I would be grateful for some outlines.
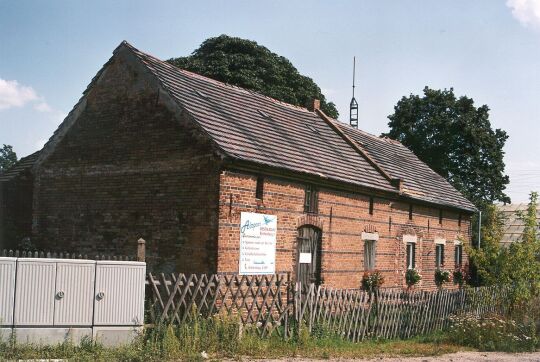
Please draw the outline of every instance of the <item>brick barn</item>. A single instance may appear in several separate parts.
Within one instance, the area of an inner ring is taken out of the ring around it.
[[[276,216],[275,272],[290,272],[295,277],[333,286],[358,288],[365,270],[378,269],[384,273],[386,287],[403,286],[405,269],[415,266],[424,275],[422,287],[433,287],[433,273],[439,266],[449,269],[466,262],[462,244],[470,242],[470,218],[476,207],[399,142],[371,135],[329,118],[319,109],[317,100],[306,109],[281,102],[251,91],[229,85],[174,67],[123,42],[93,79],[81,98],[42,150],[7,172],[1,184],[2,228],[15,227],[17,237],[30,236],[34,247],[43,250],[107,254],[133,254],[137,239],[141,237],[147,241],[147,259],[150,270],[207,273],[239,271],[241,216],[246,212]],[[3,247],[15,247],[18,240],[8,239],[4,231]],[[308,254],[308,262],[300,260],[300,254]]]

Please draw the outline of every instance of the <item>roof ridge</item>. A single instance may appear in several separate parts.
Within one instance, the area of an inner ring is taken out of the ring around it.
[[[215,84],[226,88],[230,88],[248,93],[265,98],[277,104],[299,110],[312,113],[307,108],[282,101],[266,95],[254,90],[242,87],[232,84],[220,81],[207,76],[202,75],[179,67],[173,65],[151,54],[142,51],[138,49],[132,45],[128,42],[124,40],[115,50],[113,53],[119,48],[123,46],[127,47],[138,55],[143,56],[149,57],[153,59],[170,68],[185,74],[189,76],[193,76],[200,79],[211,82]]]

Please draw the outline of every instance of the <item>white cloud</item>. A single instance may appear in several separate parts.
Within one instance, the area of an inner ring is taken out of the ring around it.
[[[40,112],[48,113],[53,111],[53,110],[45,101],[41,101],[41,102],[35,105],[34,108],[36,110]]]
[[[39,98],[33,88],[31,87],[21,85],[15,80],[5,80],[0,77],[0,110],[7,109],[14,107],[21,107],[30,102],[38,100]]]
[[[533,28],[540,29],[540,0],[507,0],[506,4],[511,10],[514,17],[523,25],[527,27]]]

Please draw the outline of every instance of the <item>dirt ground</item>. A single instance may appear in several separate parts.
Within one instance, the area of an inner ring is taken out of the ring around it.
[[[394,362],[447,362],[490,361],[500,362],[515,361],[525,362],[536,361],[540,361],[540,352],[511,354],[498,352],[459,352],[456,353],[433,357],[398,357],[396,358],[386,357],[366,359],[358,359],[354,360],[346,359],[332,359],[332,361],[338,361],[342,362],[353,361]],[[311,359],[296,358],[292,359],[266,360],[270,362],[283,362],[287,361],[296,362],[314,361]],[[248,360],[251,361],[262,361],[260,360]],[[327,360],[319,360],[322,361],[329,361]],[[249,361],[247,360],[243,359],[243,361]]]

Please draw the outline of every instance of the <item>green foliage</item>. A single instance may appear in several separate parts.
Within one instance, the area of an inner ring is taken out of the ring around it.
[[[508,137],[505,131],[498,129],[493,130],[489,118],[489,109],[486,105],[475,107],[473,99],[464,96],[456,98],[452,89],[436,90],[425,87],[422,96],[412,94],[399,100],[394,109],[394,113],[388,117],[390,130],[387,136],[404,144],[435,171],[447,180],[477,206],[497,201],[510,202],[509,197],[503,192],[510,180],[504,171],[503,148]]]
[[[462,287],[469,281],[470,277],[467,267],[459,266],[452,273],[454,285],[455,284],[459,285],[460,289]]]
[[[328,102],[318,86],[311,78],[301,75],[289,60],[272,52],[265,47],[260,45],[253,41],[224,35],[205,40],[190,56],[169,59],[168,62],[181,68],[224,82],[259,92],[265,95],[294,105],[305,106],[315,98],[321,100],[321,109],[329,116],[335,118],[339,115],[334,103]]]
[[[461,315],[451,318],[451,326],[448,334],[452,342],[462,345],[473,347],[485,351],[498,351],[515,352],[534,351],[538,345],[538,340],[536,334],[536,326],[532,323],[519,323],[512,319],[498,315],[492,315],[481,318],[473,314]]]
[[[537,295],[540,290],[540,264],[539,260],[540,252],[540,241],[538,237],[537,212],[537,202],[538,196],[536,192],[532,191],[527,211],[518,215],[523,220],[525,227],[522,239],[518,242],[512,243],[508,249],[502,249],[500,257],[501,270],[497,278],[501,284],[510,284],[514,286],[512,296],[514,304],[523,303],[530,300]]]
[[[421,274],[415,269],[414,268],[412,269],[408,269],[405,274],[406,283],[409,288],[419,283],[422,278]]]
[[[12,166],[17,162],[17,156],[15,152],[13,150],[12,146],[4,144],[2,148],[0,148],[0,172],[6,170]]]
[[[446,282],[447,284],[450,280],[450,272],[446,270],[441,269],[436,269],[434,277],[435,283],[440,289]]]
[[[502,267],[501,262],[501,248],[500,244],[503,234],[503,228],[504,222],[502,214],[493,204],[484,206],[482,217],[481,238],[481,249],[473,248],[468,245],[466,247],[474,277],[474,284],[478,286],[489,285],[495,285],[498,281],[498,276]]]
[[[362,283],[362,288],[367,291],[369,292],[373,292],[379,288],[384,284],[384,278],[381,272],[377,270],[374,271],[370,272],[367,272],[369,271],[364,272],[361,283]]]

